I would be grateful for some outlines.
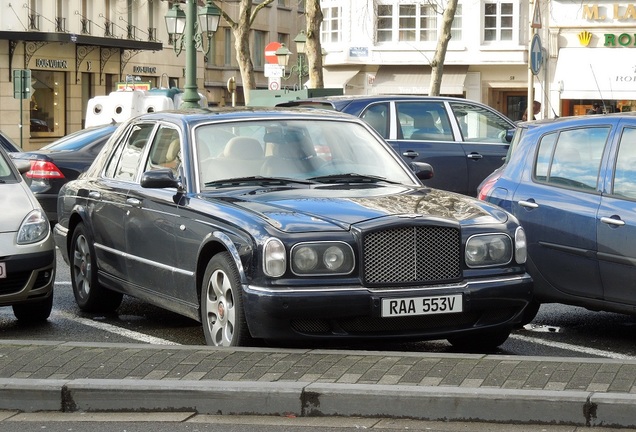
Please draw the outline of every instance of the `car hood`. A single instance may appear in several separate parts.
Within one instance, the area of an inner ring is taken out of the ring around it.
[[[396,216],[414,218],[428,217],[463,224],[489,224],[506,222],[508,217],[506,213],[495,207],[466,196],[424,187],[366,185],[358,187],[346,187],[334,186],[303,188],[265,188],[253,189],[248,192],[234,194],[228,199],[237,205],[256,213],[278,229],[289,232],[300,232],[341,229],[348,230],[352,224]]]
[[[14,232],[18,230],[25,217],[30,211],[39,206],[38,202],[32,195],[28,189],[25,182],[11,183],[0,184],[0,208],[2,208],[2,215],[0,218],[0,232]]]

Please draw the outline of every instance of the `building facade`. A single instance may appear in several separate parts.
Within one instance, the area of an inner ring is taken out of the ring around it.
[[[549,60],[546,79],[550,88],[550,99],[555,107],[556,115],[565,116],[586,114],[596,103],[603,112],[620,112],[636,110],[636,10],[636,5],[632,3],[599,0],[595,2],[577,4],[560,0],[551,0],[550,5],[551,22],[549,40]]]
[[[168,35],[164,18],[175,2],[185,11],[185,3],[157,0],[24,0],[19,2],[0,0],[0,129],[26,150],[35,149],[83,127],[89,98],[99,95],[106,95],[124,86],[144,88],[183,86],[185,81],[185,52],[178,56],[180,43]],[[227,22],[222,18],[207,57],[200,51],[197,57],[197,86],[211,105],[223,105],[231,100],[227,87],[228,78],[235,77],[240,87],[241,81],[234,46],[235,39]],[[259,87],[267,88],[268,82],[264,75],[264,47],[270,39],[287,42],[304,27],[303,1],[295,0],[276,0],[260,11],[250,33],[250,44]],[[231,17],[238,17],[240,0],[225,0],[216,3]],[[201,6],[206,2],[199,0]]]

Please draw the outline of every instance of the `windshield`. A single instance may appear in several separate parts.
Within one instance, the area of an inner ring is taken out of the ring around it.
[[[249,121],[232,123],[199,125],[195,131],[199,176],[200,183],[209,187],[216,187],[219,181],[234,179],[262,181],[276,179],[310,180],[317,183],[386,181],[395,183],[416,184],[414,179],[392,150],[381,142],[361,124],[349,122],[325,120],[299,120],[277,121]]]

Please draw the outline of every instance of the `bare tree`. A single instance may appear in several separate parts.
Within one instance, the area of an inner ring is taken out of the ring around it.
[[[238,17],[234,21],[222,8],[216,0],[215,4],[221,10],[221,14],[232,30],[235,40],[235,48],[242,81],[245,103],[249,103],[250,90],[256,88],[256,82],[249,44],[250,29],[259,11],[275,0],[264,0],[253,8],[253,0],[240,0]]]
[[[451,30],[452,24],[455,14],[457,8],[458,0],[448,0],[448,2],[442,16],[442,27],[433,59],[430,64],[431,66],[431,77],[429,91],[429,96],[439,96],[440,94],[444,63],[448,45],[451,38]]]
[[[305,53],[307,57],[308,65],[308,71],[310,83],[309,88],[324,88],[323,76],[322,51],[320,36],[320,30],[323,19],[323,15],[319,0],[306,0],[305,4],[306,22],[306,46]]]

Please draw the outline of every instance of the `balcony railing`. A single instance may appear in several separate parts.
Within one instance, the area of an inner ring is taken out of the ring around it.
[[[29,30],[40,30],[40,19],[41,15],[36,13],[33,13],[28,15]]]
[[[88,35],[92,34],[92,21],[88,19],[84,18],[83,18],[81,19],[80,20],[81,30],[81,34]]]
[[[62,17],[56,17],[55,20],[55,26],[56,32],[66,32],[66,18]]]
[[[107,37],[113,37],[115,36],[114,29],[114,23],[110,21],[105,21],[104,24],[104,36]]]
[[[148,31],[148,41],[155,42],[157,41],[157,28],[150,28],[149,26]]]
[[[130,39],[136,40],[136,26],[128,24],[126,27],[127,38]]]

